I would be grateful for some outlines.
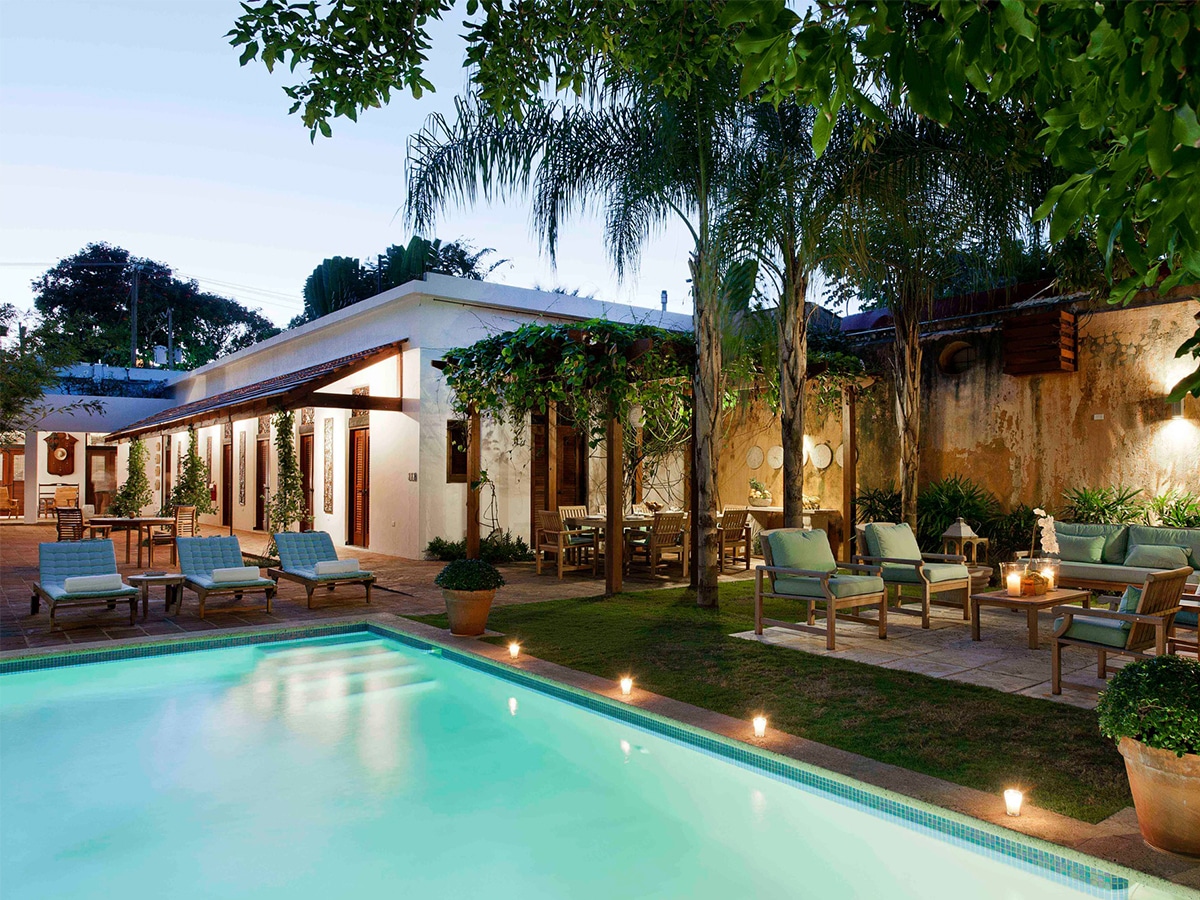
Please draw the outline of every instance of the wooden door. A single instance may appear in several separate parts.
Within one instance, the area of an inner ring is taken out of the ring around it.
[[[85,453],[86,474],[84,503],[92,505],[96,515],[103,515],[113,494],[116,490],[117,448],[105,446],[88,446]]]
[[[267,526],[266,517],[266,510],[268,490],[269,441],[260,440],[256,442],[255,501],[255,530],[265,530]]]
[[[226,443],[222,445],[221,470],[221,498],[220,502],[221,524],[229,528],[232,524],[233,500],[233,489],[236,476],[233,464],[233,443]]]
[[[299,462],[301,474],[301,484],[304,502],[305,517],[300,521],[300,531],[310,531],[313,526],[313,462],[314,440],[313,434],[301,434],[300,438],[299,451]]]
[[[557,498],[559,506],[587,505],[586,464],[586,444],[577,428],[567,426],[558,428],[558,485]]]
[[[369,429],[362,428],[350,430],[348,523],[347,532],[349,543],[355,546],[367,548],[369,540]]]
[[[5,447],[0,449],[0,487],[7,489],[11,505],[9,509],[0,511],[0,516],[7,513],[16,516],[23,514],[25,472],[24,447]]]

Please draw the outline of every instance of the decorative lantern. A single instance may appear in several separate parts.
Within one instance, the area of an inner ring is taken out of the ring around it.
[[[986,560],[989,542],[987,538],[977,535],[962,517],[958,517],[942,536],[943,546],[943,553],[960,555],[965,556],[968,565],[976,565]],[[983,556],[978,555],[981,547],[983,551]]]

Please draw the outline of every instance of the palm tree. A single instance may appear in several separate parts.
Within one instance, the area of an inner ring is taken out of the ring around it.
[[[716,529],[718,509],[717,473],[719,422],[723,396],[721,288],[725,271],[736,259],[722,239],[718,223],[723,174],[737,157],[742,121],[738,115],[737,84],[732,72],[713,76],[686,93],[674,93],[614,72],[607,82],[574,104],[548,103],[530,109],[521,120],[499,121],[470,102],[459,101],[454,122],[435,114],[409,143],[408,213],[417,228],[429,228],[444,206],[515,192],[532,194],[534,224],[553,261],[561,227],[569,216],[597,208],[604,212],[606,245],[619,278],[636,266],[641,249],[651,233],[671,219],[682,221],[694,238],[689,263],[694,303],[693,324],[698,356],[692,386],[696,441],[693,471],[698,497],[698,605],[716,606],[719,568]]]

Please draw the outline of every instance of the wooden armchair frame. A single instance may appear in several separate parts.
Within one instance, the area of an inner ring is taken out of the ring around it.
[[[965,578],[934,582],[927,577],[924,568],[925,562],[942,562],[966,566],[966,556],[958,554],[923,553],[920,560],[860,555],[853,556],[854,563],[879,566],[885,582],[885,592],[890,594],[892,586],[896,588],[895,594],[896,604],[894,611],[906,615],[920,615],[923,628],[928,629],[930,625],[930,608],[932,604],[962,608],[964,621],[970,619],[971,580],[969,574]],[[888,581],[882,567],[889,565],[914,567],[919,580],[915,582],[902,582]],[[903,608],[904,602],[907,598],[902,590],[906,584],[921,588],[921,610]],[[940,599],[940,595],[955,593],[960,601]]]
[[[749,509],[745,507],[726,507],[718,524],[719,562],[721,571],[724,572],[727,555],[731,563],[744,562],[745,569],[749,570],[751,566],[751,554],[752,536],[749,521]],[[739,549],[744,553],[738,556]]]
[[[649,566],[651,575],[655,574],[664,554],[673,553],[677,555],[682,568],[686,571],[686,538],[684,533],[687,523],[687,514],[683,512],[660,512],[654,514],[653,522],[649,530],[641,529],[627,531],[623,537],[625,544],[625,572],[628,573],[636,555],[641,554],[645,557]],[[637,540],[643,536],[646,540]]]
[[[538,533],[535,551],[535,563],[536,573],[540,575],[546,554],[551,553],[556,556],[557,575],[560,580],[563,578],[568,554],[578,550],[582,556],[586,555],[585,551],[592,550],[590,566],[593,575],[597,573],[598,557],[596,537],[594,530],[570,529],[564,524],[561,510],[538,510]],[[575,564],[574,568],[587,568],[588,564],[580,562]]]
[[[836,650],[836,621],[839,619],[877,626],[879,640],[887,639],[887,590],[841,598],[834,596],[829,586],[830,579],[839,572],[845,570],[858,574],[879,575],[880,567],[865,565],[839,563],[835,573],[762,565],[756,567],[754,608],[755,622],[755,634],[762,635],[764,627],[779,627],[801,632],[825,635],[827,650]],[[762,614],[764,597],[778,598],[807,603],[806,623],[800,624],[766,617]],[[774,592],[774,578],[780,574],[818,580],[825,598],[812,598]],[[879,612],[876,619],[839,611],[845,609],[857,609],[866,606],[875,606]],[[825,628],[815,627],[815,618],[818,613],[817,604],[824,603]],[[770,590],[764,590],[764,574],[769,576]],[[764,542],[764,555],[769,553]]]

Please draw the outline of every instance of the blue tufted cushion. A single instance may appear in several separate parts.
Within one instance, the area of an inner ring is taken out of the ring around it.
[[[56,602],[66,600],[85,598],[89,599],[96,598],[125,598],[138,596],[138,590],[130,586],[125,586],[120,589],[104,591],[82,592],[68,592],[59,584],[42,584],[44,592]]]
[[[371,576],[371,572],[362,570],[347,572],[317,574],[312,567],[301,567],[293,569],[286,569],[287,572],[310,580],[321,582],[355,579]]]
[[[114,591],[74,593],[68,593],[64,586],[65,579],[73,576],[113,574],[118,572],[113,542],[107,539],[64,542],[39,543],[39,583],[48,596],[57,601],[74,597],[121,597],[137,595],[137,590],[129,586]]]
[[[292,532],[278,533],[274,535],[282,568],[286,570],[294,570],[302,568],[312,568],[318,561],[333,561],[338,559],[331,537],[327,532]]]
[[[186,576],[209,576],[214,569],[219,568],[242,567],[244,564],[238,539],[232,536],[219,536],[217,537],[181,537],[177,539],[177,549],[181,573]]]

